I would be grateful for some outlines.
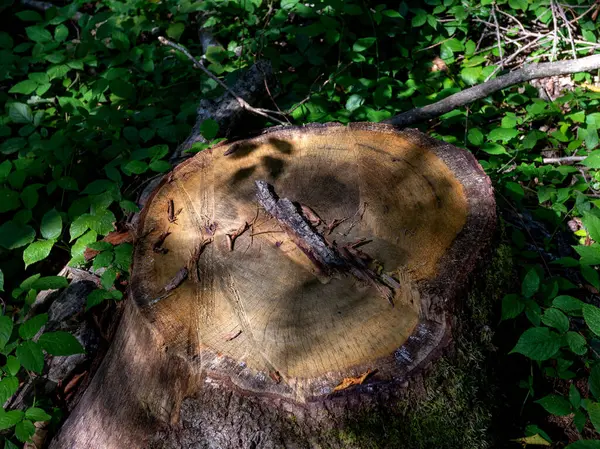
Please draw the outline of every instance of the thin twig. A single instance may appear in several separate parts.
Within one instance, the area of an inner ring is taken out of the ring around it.
[[[552,52],[551,61],[555,61],[556,59],[556,55],[558,44],[558,28],[556,10],[555,3],[554,5],[554,0],[551,0],[550,3],[553,21],[553,39]]]
[[[586,159],[588,157],[586,156],[565,156],[567,157],[563,157],[543,158],[542,161],[543,163],[552,164],[550,163],[555,163],[559,164],[564,163],[573,163],[580,162]]]
[[[221,86],[228,93],[235,98],[241,107],[253,113],[264,117],[283,126],[287,126],[289,124],[270,115],[278,112],[274,111],[264,112],[268,110],[255,108],[249,104],[242,98],[240,97],[234,92],[221,80],[212,73],[184,47],[169,40],[162,36],[159,36],[158,39],[161,44],[168,46],[182,53],[192,61],[195,67],[199,68],[201,70],[210,78]]]
[[[573,58],[573,59],[577,59],[577,55],[575,47],[575,44],[571,28],[571,24],[570,24],[562,6],[558,3],[556,3],[556,6],[561,18],[565,24],[566,25],[572,50]]]
[[[504,68],[503,54],[502,47],[502,43],[500,33],[499,25],[495,11],[496,7],[493,3],[492,6],[491,12],[495,25],[497,44],[499,54],[500,62],[500,68]]]

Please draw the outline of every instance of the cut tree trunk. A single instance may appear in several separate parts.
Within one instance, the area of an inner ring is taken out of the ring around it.
[[[142,212],[137,231],[129,301],[113,345],[84,396],[53,441],[52,448],[196,448],[348,447],[335,433],[351,417],[391,408],[411,377],[444,352],[450,339],[454,306],[492,233],[496,218],[492,185],[471,153],[411,130],[399,131],[392,126],[361,123],[345,126],[335,124],[271,129],[258,137],[213,148],[182,163],[158,185]]]

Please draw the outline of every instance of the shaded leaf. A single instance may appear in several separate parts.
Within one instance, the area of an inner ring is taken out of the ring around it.
[[[82,353],[86,353],[80,342],[70,333],[62,331],[57,331],[55,332],[49,332],[42,334],[38,341],[39,345],[48,353],[55,356],[65,356]]]

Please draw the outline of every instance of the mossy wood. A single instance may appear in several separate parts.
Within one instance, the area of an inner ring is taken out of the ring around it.
[[[377,391],[395,391],[411,374],[441,353],[448,342],[452,323],[452,306],[489,239],[495,223],[495,205],[490,181],[470,153],[412,130],[399,131],[391,126],[359,123],[346,126],[334,124],[272,129],[257,137],[204,151],[180,165],[161,182],[142,212],[135,247],[130,303],[112,349],[86,395],[65,426],[54,447],[80,447],[94,440],[96,447],[144,447],[150,423],[178,423],[181,401],[187,396],[203,396],[206,403],[211,401],[208,391],[233,391],[241,401],[266,401],[274,407],[333,407],[337,396],[364,398]],[[219,432],[233,431],[231,447],[240,447],[243,431],[220,428]],[[119,408],[119,402],[128,412],[105,413],[109,405]],[[361,383],[342,390],[338,385],[351,384],[365,373]],[[91,424],[91,414],[104,420]]]

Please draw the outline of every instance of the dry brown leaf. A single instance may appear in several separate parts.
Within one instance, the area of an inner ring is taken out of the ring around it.
[[[447,71],[448,67],[444,60],[437,56],[433,59],[432,64],[431,70],[432,72],[443,71]]]
[[[376,371],[370,370],[361,375],[356,377],[345,378],[335,387],[333,391],[339,391],[344,390],[352,386],[359,385],[363,383],[367,378]]]
[[[132,233],[128,230],[124,231],[115,231],[111,232],[104,237],[102,241],[110,243],[114,246],[124,243],[129,243],[133,242],[133,237]],[[86,261],[89,261],[96,257],[99,253],[101,252],[90,248],[86,248],[84,252],[84,257]]]

